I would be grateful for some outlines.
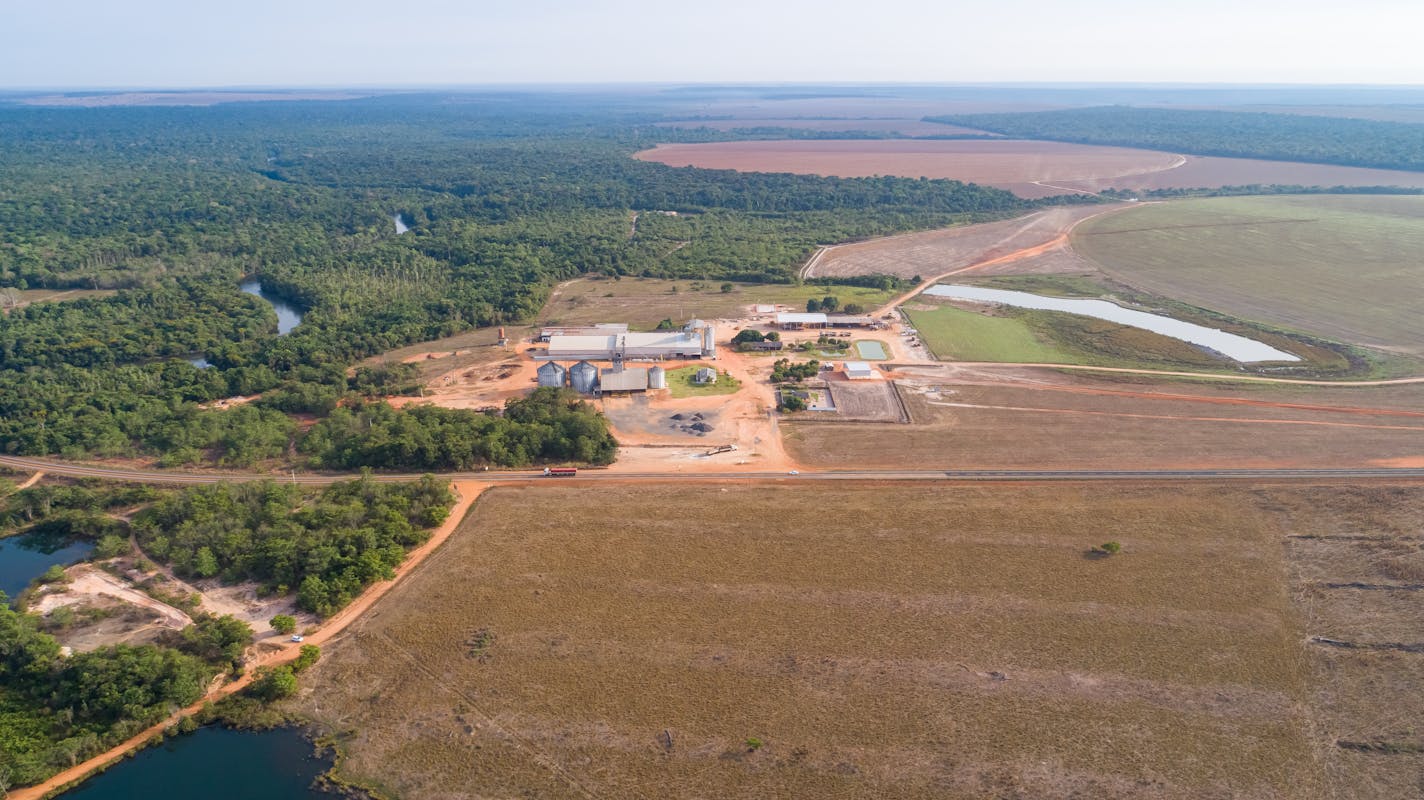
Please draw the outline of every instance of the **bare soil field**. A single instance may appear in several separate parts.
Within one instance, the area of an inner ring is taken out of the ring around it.
[[[1068,252],[1068,232],[1085,219],[1132,206],[1117,204],[1106,206],[1084,206],[1051,208],[1009,220],[913,233],[827,248],[806,271],[805,277],[837,277],[874,274],[885,274],[908,278],[919,276],[926,279],[974,265],[976,273],[988,273],[1000,270],[1018,272],[1026,259],[1037,257],[1057,258],[1056,254]]]
[[[894,374],[911,415],[912,425],[782,423],[787,450],[798,463],[821,468],[897,468],[911,463],[921,468],[1130,469],[1138,468],[1399,466],[1424,461],[1424,386],[1403,386],[1390,389],[1317,389],[1312,392],[1140,382],[1119,383],[1098,378],[1061,376],[1039,370],[994,369],[988,372],[969,367],[958,369],[903,369]]]
[[[849,420],[872,422],[908,423],[908,416],[892,382],[883,380],[869,381],[827,380],[827,388],[836,407],[836,414],[823,417],[803,415],[804,418]]]
[[[992,141],[872,140],[794,140],[667,144],[635,154],[637,158],[677,166],[859,177],[887,175],[952,179],[1003,188],[1027,199],[1080,192],[1093,193],[1109,188],[1135,190],[1259,185],[1424,187],[1424,173],[1290,162],[1180,155],[1158,151],[1039,141],[1005,139]]]
[[[1289,528],[1275,494],[1220,486],[911,486],[884,484],[766,487],[732,483],[696,489],[651,485],[590,488],[559,485],[492,489],[449,542],[327,650],[294,702],[323,728],[344,734],[343,776],[400,797],[871,797],[1324,798],[1334,750],[1312,723],[1312,666],[1301,615],[1292,605],[1281,545]],[[1122,542],[1122,555],[1092,558],[1089,548],[1110,538]]]
[[[1258,185],[1371,187],[1376,186],[1424,188],[1424,173],[1415,172],[1305,163],[1217,157],[1185,156],[1185,163],[1171,170],[1119,177],[1107,176],[1085,180],[1055,182],[1065,187],[1096,192],[1108,188],[1143,191],[1157,189],[1194,188],[1216,188],[1226,186]]]
[[[1069,184],[1122,178],[1174,169],[1184,163],[1182,156],[1156,151],[1022,140],[953,140],[949,141],[871,140],[794,140],[786,141],[750,141],[663,145],[635,154],[636,158],[676,166],[858,177],[889,175],[951,179],[1003,188],[1027,199],[1072,193],[1080,189]]]
[[[777,118],[740,117],[729,119],[695,119],[658,123],[658,127],[690,129],[705,128],[721,131],[729,131],[741,129],[774,127],[829,132],[858,131],[887,134],[898,134],[910,137],[972,135],[995,136],[987,132],[953,125],[925,121],[919,118],[887,118],[883,117],[830,119],[820,118]]]

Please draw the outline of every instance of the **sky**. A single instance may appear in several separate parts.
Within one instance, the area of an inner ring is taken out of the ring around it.
[[[1424,60],[1417,37],[1424,28],[1424,3],[1419,0],[796,0],[383,0],[0,0],[0,88],[164,88],[262,86],[393,86],[502,83],[715,82],[1111,82],[1424,84]]]

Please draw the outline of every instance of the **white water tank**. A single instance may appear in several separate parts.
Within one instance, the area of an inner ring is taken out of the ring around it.
[[[659,366],[652,366],[648,372],[648,384],[650,389],[663,389],[667,388],[666,370]]]

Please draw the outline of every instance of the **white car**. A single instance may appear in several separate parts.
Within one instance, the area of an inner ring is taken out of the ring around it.
[[[799,470],[794,470],[794,469],[789,471],[788,475],[794,476],[799,475]]]
[[[304,641],[304,636],[297,634],[295,634],[290,637],[290,641],[295,643],[299,643]]]

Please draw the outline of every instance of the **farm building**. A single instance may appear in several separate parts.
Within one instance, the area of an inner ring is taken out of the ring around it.
[[[601,370],[599,378],[599,393],[606,394],[616,392],[638,392],[645,391],[649,388],[648,369],[644,368],[637,368],[627,369],[619,367]]]
[[[554,360],[580,360],[621,362],[627,360],[655,361],[669,359],[716,359],[715,330],[712,324],[694,319],[684,329],[677,331],[632,332],[597,334],[554,334],[550,336],[548,349],[535,358]]]
[[[717,372],[710,368],[700,368],[694,375],[693,382],[697,384],[714,384],[717,380]]]
[[[782,341],[762,341],[760,342],[747,342],[740,345],[741,350],[762,351],[779,351],[783,349],[785,345]]]
[[[554,362],[548,362],[539,366],[537,370],[537,386],[542,387],[562,387],[566,385],[568,372],[564,366]]]
[[[853,380],[866,380],[875,378],[875,373],[872,367],[868,362],[860,361],[846,361],[844,364],[844,371],[848,379]]]
[[[767,315],[776,313],[778,309],[778,306],[774,304],[756,304],[754,307],[754,313],[761,315]]]
[[[628,333],[628,325],[624,323],[599,323],[589,326],[552,326],[543,328],[540,334],[539,341],[548,342],[555,336],[591,336],[623,334]]]
[[[827,327],[844,328],[852,327],[867,328],[876,326],[873,316],[841,314],[828,314],[826,317],[826,323]]]
[[[801,312],[782,312],[775,315],[775,325],[784,330],[798,330],[808,328],[824,328],[827,323],[827,314],[816,312],[807,313]]]

